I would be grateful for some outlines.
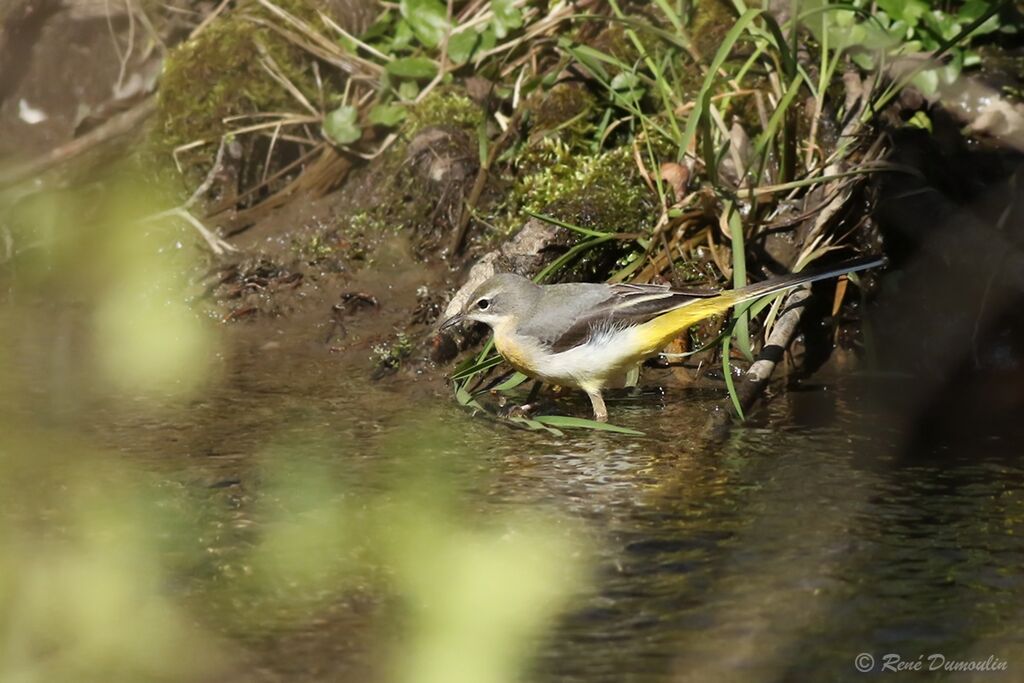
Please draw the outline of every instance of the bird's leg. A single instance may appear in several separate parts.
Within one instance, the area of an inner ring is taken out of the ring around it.
[[[534,381],[525,403],[521,405],[513,406],[507,412],[508,417],[522,417],[529,418],[532,412],[537,409],[537,399],[542,387],[542,382],[535,380]]]
[[[530,418],[537,405],[526,403],[528,404],[516,405],[509,408],[507,412],[507,417],[512,418],[518,417],[525,418]]]
[[[592,404],[594,412],[594,419],[599,422],[607,422],[608,418],[607,410],[602,396],[599,389],[587,392]]]

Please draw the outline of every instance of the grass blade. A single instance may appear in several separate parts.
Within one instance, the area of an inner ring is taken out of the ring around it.
[[[578,243],[548,265],[533,280],[538,283],[544,282],[547,278],[582,253],[593,247],[616,238],[617,237],[606,235]]]
[[[730,350],[731,334],[724,336],[723,342],[722,361],[725,381],[730,398],[738,415],[741,420],[745,420],[744,414],[734,383],[731,372],[730,361]]]
[[[517,417],[506,418],[505,421],[519,425],[523,425],[532,430],[538,431],[543,430],[560,437],[565,437],[564,432],[552,426],[547,425],[535,419]]]
[[[742,218],[733,203],[729,200],[724,209],[732,246],[733,283],[734,289],[741,289],[747,284],[744,230]],[[737,346],[743,355],[753,362],[753,353],[750,345],[749,330],[749,323],[750,317],[746,309],[737,308],[733,313],[735,321],[733,332],[737,339]]]
[[[555,415],[544,415],[533,418],[536,422],[553,427],[561,427],[569,429],[586,429],[616,433],[635,436],[643,436],[644,433],[633,429],[583,418]]]
[[[492,391],[504,392],[515,388],[519,386],[529,379],[529,377],[523,373],[516,371],[511,377],[492,389]]]
[[[500,364],[503,360],[500,355],[494,355],[487,358],[482,361],[476,362],[463,369],[457,371],[450,377],[454,381],[459,381],[468,379],[479,373],[490,369]]]
[[[721,67],[731,52],[735,44],[757,16],[761,14],[761,9],[750,9],[741,16],[727,34],[715,55],[698,93],[693,111],[689,115],[678,152],[678,162],[682,160],[695,136],[701,119],[707,116],[711,93]]]

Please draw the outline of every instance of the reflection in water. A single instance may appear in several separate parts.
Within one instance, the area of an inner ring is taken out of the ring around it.
[[[948,658],[1001,658],[1024,665],[1019,608],[1024,589],[1019,571],[1024,550],[1022,475],[1010,444],[984,437],[934,453],[907,453],[902,427],[875,396],[892,393],[891,379],[791,392],[720,445],[702,438],[709,396],[695,393],[620,402],[621,423],[646,430],[643,439],[583,432],[560,439],[475,420],[453,405],[444,389],[428,384],[351,381],[355,362],[297,344],[263,350],[242,334],[225,354],[224,379],[193,401],[127,403],[94,393],[50,413],[8,391],[2,412],[23,427],[47,423],[51,433],[25,448],[52,443],[54,433],[122,457],[95,456],[119,472],[110,483],[94,470],[89,481],[102,495],[80,499],[106,516],[84,538],[106,534],[110,515],[134,518],[150,496],[164,516],[122,530],[159,536],[120,546],[137,554],[109,557],[111,575],[125,582],[135,561],[165,585],[138,584],[127,597],[166,615],[149,626],[177,634],[162,647],[183,647],[201,632],[221,636],[196,671],[185,666],[177,678],[191,681],[212,670],[244,680],[513,680],[521,661],[532,662],[531,680],[770,681],[856,678],[852,660],[858,653],[943,654]],[[57,458],[8,512],[27,556],[39,488],[55,491],[81,475],[82,465]],[[14,386],[46,385],[46,374],[22,370]],[[5,471],[38,478],[40,472],[6,459]],[[35,349],[22,352],[23,368],[40,369]],[[80,538],[60,526],[46,533]],[[138,475],[145,485],[117,481]],[[80,445],[66,449],[84,459]]]

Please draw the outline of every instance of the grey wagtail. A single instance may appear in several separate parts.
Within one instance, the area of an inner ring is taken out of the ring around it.
[[[832,268],[778,277],[730,291],[675,290],[663,285],[579,283],[539,285],[522,276],[510,273],[496,274],[478,287],[460,312],[442,323],[441,331],[467,320],[481,322],[492,328],[495,348],[514,368],[535,379],[558,386],[580,388],[590,396],[596,421],[607,421],[607,412],[601,389],[620,381],[644,360],[655,355],[685,329],[710,316],[723,313],[735,305],[820,280],[883,265],[886,260],[872,257],[847,261]]]

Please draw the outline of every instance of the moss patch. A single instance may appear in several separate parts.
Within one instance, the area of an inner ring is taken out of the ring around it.
[[[649,227],[655,217],[653,197],[640,178],[629,149],[623,148],[594,155],[578,154],[560,140],[549,138],[542,148],[534,150],[532,163],[538,170],[520,177],[516,183],[514,195],[522,209],[538,212],[543,211],[551,213],[560,219],[573,222],[584,227],[607,231],[637,231]],[[536,157],[542,154],[546,156],[546,163],[541,163]]]
[[[224,124],[225,117],[272,111],[298,111],[300,106],[281,84],[274,80],[261,63],[265,55],[270,57],[293,84],[309,98],[316,92],[308,55],[274,32],[247,19],[245,15],[257,15],[270,20],[265,10],[254,3],[246,3],[231,13],[215,21],[194,40],[187,41],[173,50],[166,60],[160,89],[154,144],[164,152],[200,139],[212,140],[243,124]],[[309,5],[297,2],[285,4],[287,10],[300,16],[311,11]]]
[[[406,138],[411,139],[418,131],[431,126],[448,126],[475,131],[484,121],[484,111],[466,95],[454,89],[435,89],[419,103],[410,107],[402,130]]]
[[[706,60],[710,60],[715,54],[724,41],[725,37],[736,21],[736,17],[731,8],[721,0],[703,0],[694,4],[692,19],[689,28],[689,32],[700,55]]]
[[[525,104],[529,115],[531,140],[535,141],[556,131],[565,141],[582,140],[593,132],[593,115],[596,110],[596,99],[582,84],[572,83],[559,83],[549,90],[535,92]]]

